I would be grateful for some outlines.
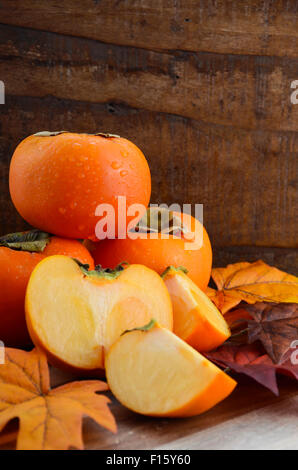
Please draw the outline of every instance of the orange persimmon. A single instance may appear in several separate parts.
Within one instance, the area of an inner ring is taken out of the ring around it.
[[[9,183],[12,200],[17,210],[26,221],[38,228],[63,237],[86,239],[95,237],[95,228],[99,219],[95,209],[101,204],[109,204],[115,211],[115,231],[117,235],[118,207],[118,196],[126,196],[126,208],[135,203],[148,206],[151,190],[151,178],[148,164],[141,150],[127,139],[107,134],[82,134],[66,132],[51,133],[42,132],[28,137],[19,144],[13,155],[10,166]],[[127,223],[131,220],[128,216]]]
[[[237,385],[233,379],[170,331],[152,321],[144,327],[126,332],[114,343],[107,354],[105,363],[107,381],[112,392],[123,405],[134,411],[145,415],[165,417],[183,417],[197,415],[206,411],[228,396]]]
[[[163,239],[162,233],[160,232],[153,234],[158,238],[150,238],[148,233],[139,232],[136,239],[129,238],[112,240],[108,239],[94,243],[88,241],[86,244],[92,255],[96,264],[100,264],[104,267],[115,266],[121,262],[124,261],[146,265],[161,275],[169,265],[182,266],[187,268],[189,277],[203,290],[207,288],[211,274],[212,258],[212,251],[210,241],[207,232],[200,222],[190,215],[175,212],[169,213],[171,217],[176,219],[176,223],[182,220],[183,227],[180,236],[175,235],[175,231],[169,234],[167,239]],[[183,230],[194,233],[194,237],[202,238],[201,245],[197,249],[195,242],[193,248],[191,239],[186,238],[187,232],[184,233]]]
[[[0,238],[0,340],[4,342],[6,346],[21,347],[31,344],[27,329],[25,319],[24,308],[25,294],[28,281],[35,266],[44,258],[56,254],[60,254],[76,258],[81,262],[85,264],[89,264],[92,270],[94,266],[93,260],[87,249],[79,241],[55,237],[51,237],[49,234],[33,230],[35,231],[14,234],[10,234]]]
[[[27,325],[34,344],[43,350],[52,364],[58,367],[71,370],[81,375],[96,375],[104,371],[104,354],[125,329],[141,326],[152,317],[152,311],[162,326],[172,329],[172,307],[169,294],[161,277],[147,267],[139,265],[121,266],[114,270],[104,270],[97,268],[93,271],[88,271],[71,258],[56,255],[45,259],[38,264],[31,275],[27,288],[25,305]]]
[[[229,327],[223,316],[206,294],[189,278],[182,268],[177,268],[170,266],[163,274],[162,276],[167,287],[172,301],[173,309],[173,329],[174,333],[196,349],[203,352],[213,350],[225,341],[231,334]]]

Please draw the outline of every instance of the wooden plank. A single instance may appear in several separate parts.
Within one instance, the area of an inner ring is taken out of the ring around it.
[[[112,409],[118,424],[118,434],[114,435],[101,429],[88,419],[85,424],[84,433],[86,445],[88,449],[194,449],[233,448],[235,441],[235,448],[251,448],[276,446],[297,448],[297,420],[298,404],[297,383],[289,379],[279,378],[280,390],[280,397],[275,397],[270,391],[242,376],[238,376],[239,384],[231,396],[206,413],[196,417],[183,419],[158,419],[141,416],[127,410],[112,398]]]
[[[298,250],[294,248],[283,248],[259,246],[227,246],[223,247],[217,246],[213,246],[213,267],[223,267],[236,262],[253,262],[261,259],[269,265],[274,266],[291,274],[298,275]]]
[[[238,385],[232,395],[209,411],[197,417],[181,419],[150,418],[133,413],[118,403],[112,395],[108,394],[112,401],[111,409],[116,419],[118,427],[118,433],[114,435],[100,427],[87,417],[84,421],[83,430],[85,449],[109,450],[166,449],[172,450],[189,449],[239,448],[259,449],[297,449],[297,382],[284,377],[279,377],[280,396],[276,397],[268,390],[244,376],[237,376]],[[51,369],[51,384],[53,388],[75,378],[56,369]],[[3,445],[0,445],[0,449],[15,449],[15,442],[5,442],[2,436]],[[13,438],[16,430],[15,424],[8,427]]]
[[[297,27],[298,5],[296,1],[280,0],[273,2],[269,0],[252,0],[248,2],[237,2],[229,0],[188,0],[178,1],[160,0],[154,3],[150,0],[103,0],[99,1],[89,0],[81,0],[75,3],[71,0],[44,2],[37,0],[12,0],[0,2],[0,22],[94,39],[104,42],[149,49],[172,50],[203,51],[221,53],[269,55],[298,57],[297,45],[298,35]]]
[[[133,48],[109,45],[85,39],[75,38],[9,26],[2,26],[1,31],[0,60],[0,75],[6,86],[7,93],[12,95],[42,97],[49,95],[59,98],[98,103],[114,102],[123,103],[135,108],[178,115],[207,123],[243,129],[260,129],[297,132],[298,108],[290,102],[291,91],[290,83],[298,77],[298,59],[266,57],[224,55],[198,52],[156,52]]]
[[[261,409],[255,410],[240,417],[235,418],[215,426],[209,429],[197,432],[188,437],[184,437],[154,448],[158,450],[172,449],[179,450],[201,450],[205,449],[214,450],[298,450],[298,442],[296,438],[298,434],[298,423],[296,417],[292,415],[298,412],[298,395],[272,404]]]
[[[144,152],[148,159],[152,174],[152,202],[163,203],[204,203],[204,221],[214,246],[254,245],[284,247],[297,247],[296,224],[297,203],[296,170],[298,147],[298,137],[296,133],[247,131],[211,125],[167,114],[134,109],[123,105],[82,103],[49,97],[42,99],[36,98],[7,96],[7,103],[0,117],[2,136],[0,140],[1,155],[0,159],[2,207],[8,219],[2,218],[2,230],[13,230],[20,227],[19,221],[6,203],[8,196],[8,165],[13,149],[22,138],[39,130],[51,130],[64,129],[87,132],[110,131],[124,136],[135,142]]]

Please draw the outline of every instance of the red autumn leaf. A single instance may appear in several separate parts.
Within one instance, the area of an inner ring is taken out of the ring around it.
[[[277,372],[291,377],[297,380],[298,380],[298,340],[297,340],[292,343],[292,348],[285,354],[283,363],[282,364],[276,365]]]
[[[276,373],[280,372],[289,375],[298,380],[298,363],[296,364],[292,361],[292,357],[288,356],[287,360],[283,363],[279,365],[274,364],[268,355],[264,353],[262,347],[255,343],[250,345],[244,345],[238,346],[225,344],[213,352],[206,353],[206,357],[220,366],[228,368],[238,373],[242,373],[250,377],[265,387],[272,391],[275,395],[279,394],[276,377]]]
[[[248,342],[252,343],[258,340],[262,343],[266,351],[274,363],[280,363],[285,354],[290,349],[291,345],[298,337],[298,304],[294,303],[268,303],[260,302],[253,305],[247,305],[245,308],[253,318],[248,321]]]
[[[251,314],[246,310],[247,305],[243,301],[238,307],[227,312],[224,317],[230,328],[233,332],[236,329],[247,328],[247,324],[248,320],[251,320],[252,318]]]

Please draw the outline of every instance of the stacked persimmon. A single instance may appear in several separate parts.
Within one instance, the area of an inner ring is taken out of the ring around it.
[[[38,228],[31,231],[5,236],[0,239],[0,338],[8,345],[23,347],[28,345],[29,335],[34,344],[45,352],[50,363],[83,375],[95,376],[105,373],[112,392],[125,406],[139,413],[157,416],[191,416],[205,411],[223,399],[234,389],[236,382],[199,353],[216,348],[230,336],[228,326],[221,314],[205,293],[211,274],[212,252],[208,235],[204,227],[193,217],[163,210],[172,227],[165,238],[159,210],[146,209],[149,203],[151,188],[150,170],[143,153],[130,141],[111,134],[77,134],[62,131],[55,133],[42,132],[29,137],[18,146],[12,158],[10,169],[10,191],[14,205],[27,222]],[[112,206],[115,216],[114,239],[96,240],[95,229],[100,214],[96,208]],[[123,237],[123,229],[118,222],[121,218],[117,204],[119,196],[125,197],[121,210],[126,211],[125,229],[135,232],[133,237]],[[130,207],[134,204],[145,209],[138,212],[138,217],[128,216]],[[192,241],[191,233],[195,241],[199,233],[201,242],[197,247],[186,248]],[[148,236],[153,222],[155,237]]]

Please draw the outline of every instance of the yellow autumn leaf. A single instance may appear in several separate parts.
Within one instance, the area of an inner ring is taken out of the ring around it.
[[[218,290],[208,288],[207,294],[222,312],[225,313],[238,304],[242,300],[252,304],[259,301],[266,302],[294,302],[298,303],[298,277],[286,273],[259,260],[253,263],[243,262],[229,265],[225,268],[214,268],[212,271],[212,277],[216,285]]]
[[[36,349],[30,352],[15,349],[5,348],[5,363],[0,365],[0,431],[2,431],[8,422],[15,418],[19,418],[19,428],[17,440],[17,449],[26,450],[63,450],[71,447],[83,449],[82,428],[82,420],[84,416],[89,416],[100,425],[114,432],[116,431],[115,421],[108,407],[109,398],[96,394],[109,388],[105,382],[94,380],[72,382],[54,389],[50,388],[48,364],[45,356]],[[0,439],[5,443],[5,436],[0,435]]]

